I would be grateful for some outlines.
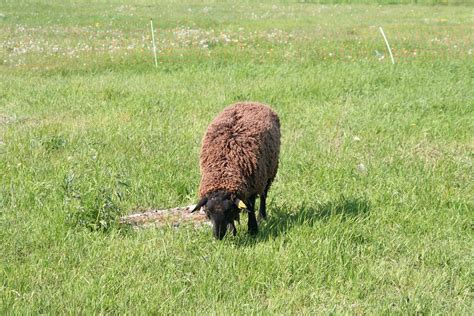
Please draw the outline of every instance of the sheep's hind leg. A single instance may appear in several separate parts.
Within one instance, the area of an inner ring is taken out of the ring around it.
[[[263,193],[260,197],[260,203],[259,214],[259,218],[264,219],[268,218],[267,217],[266,208],[266,200],[267,194],[269,190],[271,183],[270,181],[265,188],[265,189]]]
[[[266,193],[263,193],[260,197],[260,202],[259,215],[259,219],[266,219],[267,216],[266,211]]]
[[[249,199],[248,212],[248,230],[251,235],[253,235],[257,234],[258,230],[258,226],[255,214],[255,204],[256,196],[254,196]]]

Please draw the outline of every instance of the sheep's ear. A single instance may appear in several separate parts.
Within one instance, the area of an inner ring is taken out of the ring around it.
[[[208,200],[207,197],[203,197],[194,208],[191,212],[192,213],[198,210],[207,203]]]
[[[240,199],[236,198],[234,203],[236,204],[239,209],[247,209],[247,207],[244,202],[243,203]]]

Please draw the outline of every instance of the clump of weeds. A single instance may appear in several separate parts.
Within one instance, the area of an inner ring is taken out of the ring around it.
[[[79,174],[70,170],[64,177],[63,183],[64,197],[64,202],[68,211],[66,218],[66,223],[73,228],[78,228],[83,227],[93,231],[107,232],[118,225],[118,219],[122,209],[121,204],[127,192],[129,185],[122,175],[116,174],[106,171],[105,174],[93,177],[85,174]]]

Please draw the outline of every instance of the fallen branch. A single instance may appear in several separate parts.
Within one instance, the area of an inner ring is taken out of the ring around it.
[[[192,213],[190,212],[196,205],[189,205],[189,206],[166,209],[154,210],[156,209],[136,209],[137,213],[135,213],[120,217],[120,224],[130,225],[137,228],[172,226],[173,227],[178,227],[184,224],[192,224],[196,227],[210,224],[204,212],[200,211]]]

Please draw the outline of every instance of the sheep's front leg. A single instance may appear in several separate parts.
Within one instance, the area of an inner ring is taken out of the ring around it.
[[[258,226],[255,214],[255,204],[256,196],[252,196],[249,200],[248,211],[248,232],[252,235],[253,235],[257,234],[258,230]]]

